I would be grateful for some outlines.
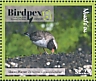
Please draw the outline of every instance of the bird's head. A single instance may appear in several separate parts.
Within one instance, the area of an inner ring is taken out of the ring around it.
[[[47,45],[47,48],[52,51],[53,54],[55,52],[53,51],[57,49],[57,44],[55,40],[56,39],[53,39],[49,40],[49,41]]]

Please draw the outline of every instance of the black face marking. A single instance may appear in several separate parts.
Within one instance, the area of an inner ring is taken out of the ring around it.
[[[54,44],[53,39],[52,39],[48,42],[47,47],[47,48],[51,50],[54,49],[56,50],[56,48]]]

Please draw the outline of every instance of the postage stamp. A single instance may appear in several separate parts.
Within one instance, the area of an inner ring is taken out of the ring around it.
[[[1,16],[0,21],[1,22],[0,27],[0,50],[1,48],[0,54],[1,62],[0,69],[1,75],[0,73],[0,78],[3,80],[56,80],[95,80],[96,75],[95,72],[95,41],[95,16],[95,1],[93,0],[76,0],[78,1],[73,0],[47,1],[42,1],[36,0],[38,1],[25,0],[27,1],[19,0],[2,0],[0,4],[0,18]]]

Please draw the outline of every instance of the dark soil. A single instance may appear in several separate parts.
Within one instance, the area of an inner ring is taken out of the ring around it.
[[[76,76],[81,75],[86,76],[90,76],[93,74],[89,71],[91,70],[92,72],[92,54],[90,53],[85,53],[82,51],[76,51],[76,52],[65,54],[66,53],[51,54],[47,54],[43,53],[42,55],[34,55],[32,54],[31,56],[19,57],[13,58],[15,59],[10,58],[6,60],[6,63],[9,65],[6,65],[6,68],[65,68],[65,75],[68,76],[68,75],[70,76],[73,75],[71,76],[75,75]],[[81,74],[76,74],[76,71],[80,71]],[[83,73],[87,72],[86,73],[86,74]]]

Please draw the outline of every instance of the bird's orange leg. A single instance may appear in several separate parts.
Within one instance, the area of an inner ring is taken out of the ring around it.
[[[37,45],[37,50],[38,50],[41,55],[42,53],[40,51],[38,46]]]

